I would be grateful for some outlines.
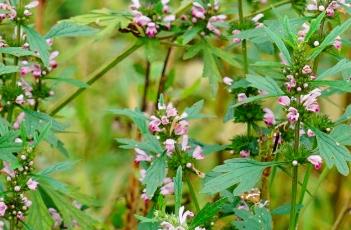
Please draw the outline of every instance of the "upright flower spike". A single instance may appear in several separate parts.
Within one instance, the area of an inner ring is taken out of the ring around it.
[[[323,162],[322,158],[318,155],[312,155],[308,157],[307,160],[313,165],[316,170],[319,170],[322,166],[322,162]]]

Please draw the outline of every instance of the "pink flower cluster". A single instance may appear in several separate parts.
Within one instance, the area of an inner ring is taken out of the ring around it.
[[[318,11],[323,12],[325,11],[327,16],[330,17],[334,17],[335,15],[335,11],[336,11],[343,6],[348,7],[350,7],[351,5],[350,3],[346,3],[346,1],[344,0],[331,1],[327,6],[321,4],[317,4],[320,3],[316,0],[313,0],[306,6],[306,10],[311,11]]]
[[[188,217],[192,217],[195,215],[190,211],[185,211],[185,207],[183,206],[182,205],[179,209],[179,212],[177,218],[177,222],[176,224],[171,221],[163,221],[160,225],[161,229],[164,230],[174,230],[178,229],[181,230],[186,228],[184,228],[186,225],[187,219]],[[203,228],[196,227],[196,230],[200,230]]]
[[[155,16],[156,20],[152,20],[150,17],[152,16],[147,16],[142,13],[143,7],[140,2],[139,0],[132,0],[132,4],[130,6],[130,10],[131,8],[134,19],[133,17],[133,22],[144,29],[145,33],[148,37],[153,38],[156,36],[159,31],[160,25],[162,25],[169,30],[170,28],[171,30],[171,24],[176,20],[175,15],[171,14],[170,13],[169,0],[163,0],[161,1],[163,8],[163,14],[165,15],[159,16]]]

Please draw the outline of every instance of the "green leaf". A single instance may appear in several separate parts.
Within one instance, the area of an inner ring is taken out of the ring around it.
[[[226,198],[222,198],[212,203],[207,203],[200,211],[192,221],[190,225],[190,229],[193,229],[198,226],[201,226],[211,221],[211,220],[221,209],[225,203],[226,202]]]
[[[19,71],[19,67],[17,66],[10,66],[0,65],[0,76],[3,75],[13,73],[15,73]]]
[[[115,115],[126,116],[132,120],[137,126],[143,135],[144,134],[149,133],[148,127],[147,122],[148,124],[148,119],[145,115],[144,113],[139,110],[121,109],[110,109],[109,111]]]
[[[204,100],[201,100],[192,105],[192,106],[185,109],[185,113],[187,114],[186,119],[189,120],[194,119],[198,119],[203,118],[208,116],[201,114],[201,110],[202,110],[204,104]]]
[[[118,147],[125,149],[131,149],[138,148],[143,150],[149,153],[154,153],[154,155],[160,154],[164,151],[163,150],[159,143],[159,140],[156,139],[156,137],[150,134],[148,134],[143,136],[144,138],[145,139],[141,142],[138,142],[132,139],[120,138],[118,138],[116,139],[119,144],[122,144]]]
[[[349,19],[342,23],[341,25],[334,27],[334,29],[329,33],[328,34],[320,45],[314,49],[308,59],[313,59],[319,55],[323,50],[334,42],[336,37],[338,36],[347,30],[351,25],[351,18],[349,18]]]
[[[151,63],[155,62],[160,60],[160,51],[163,50],[161,46],[161,44],[159,40],[155,39],[145,38],[144,41],[145,53],[147,60]]]
[[[262,90],[266,92],[270,95],[280,96],[284,94],[284,93],[278,85],[272,78],[268,77],[264,77],[252,75],[247,75],[247,81],[250,82],[252,87]]]
[[[339,143],[343,145],[351,145],[351,126],[343,124],[341,124],[333,129],[330,135]]]
[[[54,223],[53,219],[48,211],[48,209],[38,191],[31,191],[29,192],[30,196],[30,200],[32,201],[32,206],[30,207],[28,216],[26,219],[26,223],[32,228],[36,230],[44,230],[51,229]]]
[[[49,63],[49,52],[47,43],[45,39],[37,32],[32,28],[27,26],[22,27],[27,35],[27,39],[30,46],[30,49],[33,51],[38,51],[40,56],[40,58],[45,66],[48,67]]]
[[[64,82],[77,87],[77,88],[84,89],[82,88],[87,88],[90,86],[86,83],[76,79],[66,78],[60,78],[46,77],[45,80],[51,80]]]
[[[46,139],[52,127],[52,123],[50,122],[48,122],[43,128],[39,129],[39,137],[38,135],[34,135],[34,139],[35,145],[33,146],[37,146],[42,140],[44,140],[45,137]]]
[[[218,69],[216,61],[212,54],[211,49],[207,46],[205,45],[202,50],[203,56],[204,65],[203,70],[203,76],[208,78],[211,87],[211,91],[214,96],[217,92],[218,86],[218,82],[221,78],[221,75]]]
[[[346,109],[345,108],[345,113],[339,117],[336,121],[338,123],[340,123],[351,119],[351,105],[348,105]]]
[[[232,66],[234,67],[241,68],[242,68],[242,65],[236,60],[234,55],[227,52],[222,49],[212,46],[210,47],[213,54],[222,60],[226,62]]]
[[[161,186],[166,175],[166,168],[167,164],[166,161],[166,157],[164,154],[163,156],[156,158],[148,169],[146,173],[145,180],[144,178],[143,183],[146,187],[146,195],[150,198],[152,198],[158,187]]]
[[[180,38],[179,36],[179,40],[182,45],[186,45],[187,44],[195,38],[200,31],[202,31],[203,28],[200,26],[195,26],[191,28],[185,31],[185,32]]]
[[[34,55],[34,52],[29,50],[24,49],[21,47],[6,47],[4,48],[0,48],[0,53],[5,54],[7,54],[12,55],[17,57],[30,56]]]
[[[317,18],[311,20],[310,28],[305,37],[304,41],[307,42],[308,42],[310,38],[311,38],[314,33],[320,29],[321,23],[322,21],[325,16],[325,12],[321,12],[323,13],[319,14]]]
[[[334,76],[339,73],[346,70],[350,70],[351,68],[351,63],[350,61],[346,59],[341,59],[337,64],[318,75],[317,80],[321,80],[325,78],[330,76]]]
[[[310,84],[317,87],[320,86],[327,86],[332,88],[338,91],[349,92],[351,92],[351,83],[350,85],[347,81],[341,80],[314,80],[316,81],[311,81]]]
[[[65,171],[73,168],[73,166],[77,164],[77,161],[63,161],[65,162],[60,162],[50,166],[47,168],[43,170],[38,173],[40,175],[49,175],[56,172]]]
[[[329,169],[330,168],[335,165],[337,169],[340,173],[344,175],[348,175],[349,171],[348,162],[351,161],[351,156],[349,151],[346,147],[342,145],[333,137],[332,136],[322,132],[320,130],[311,127],[312,130],[316,135],[319,153],[326,162],[326,163]]]
[[[269,212],[266,208],[262,207],[254,206],[253,210],[254,214],[249,211],[241,209],[237,209],[234,211],[236,216],[240,217],[243,220],[238,220],[234,222],[234,226],[239,230],[272,230],[273,228],[272,222],[272,218]]]
[[[199,54],[203,47],[202,44],[202,42],[199,42],[189,47],[186,51],[183,57],[183,60],[187,60],[192,58]]]
[[[283,40],[275,33],[267,27],[264,27],[264,29],[271,39],[277,46],[278,48],[281,52],[285,58],[288,62],[289,63],[291,63],[291,59],[290,54],[288,50],[284,44]]]
[[[234,108],[247,103],[251,103],[251,102],[263,100],[271,97],[276,97],[279,95],[271,95],[267,94],[269,95],[260,95],[249,97],[245,100],[241,102],[234,104],[236,105],[230,106]]]
[[[67,21],[63,21],[53,26],[49,32],[45,35],[45,38],[65,37],[87,36],[89,36],[95,34],[98,30],[88,26],[75,24],[75,23]]]
[[[273,215],[285,215],[290,213],[291,205],[292,204],[284,204],[272,210],[271,213]],[[297,204],[297,210],[299,210],[303,208],[303,205],[299,204]]]
[[[274,162],[258,162],[252,159],[234,158],[236,159],[226,160],[224,164],[216,167],[212,171],[212,176],[209,175],[209,179],[205,183],[203,188],[202,193],[206,193],[213,194],[227,189],[232,186],[237,185],[232,193],[236,196],[240,195],[254,187],[260,179],[264,169],[278,163]]]
[[[182,197],[182,185],[183,187],[182,180],[182,168],[183,167],[179,166],[176,173],[176,177],[173,178],[174,183],[174,187],[175,203],[175,213],[178,213],[181,205]]]

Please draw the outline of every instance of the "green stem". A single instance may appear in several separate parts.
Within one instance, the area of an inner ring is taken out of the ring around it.
[[[297,193],[298,181],[298,165],[295,166],[294,167],[293,165],[292,174],[291,197],[290,218],[289,229],[291,230],[295,230],[297,221],[296,216]],[[296,123],[295,127],[294,144],[294,158],[296,158],[299,150],[300,138],[300,120]],[[299,99],[297,103],[300,103]]]
[[[165,85],[167,81],[167,67],[171,53],[172,49],[172,47],[169,47],[163,64],[163,67],[159,84],[157,94],[155,105],[155,108],[157,108],[157,104],[160,96],[163,92],[164,94],[165,86]]]
[[[142,46],[142,42],[138,40],[134,45],[115,58],[111,61],[107,63],[100,68],[89,75],[89,80],[85,83],[90,86],[91,85],[102,77],[106,73],[111,69],[122,61],[135,51]],[[68,104],[81,94],[83,92],[88,88],[80,88],[52,109],[49,114],[53,116],[56,114]]]
[[[242,42],[242,53],[244,66],[244,70],[245,76],[248,72],[248,65],[247,48],[247,41],[244,39]],[[243,3],[243,0],[239,0],[239,17],[240,25],[242,26],[244,23]]]
[[[271,9],[279,7],[283,5],[285,5],[291,3],[291,0],[286,0],[272,4],[271,5],[261,9],[253,13],[246,16],[244,17],[246,18],[250,18],[256,16],[258,14],[262,13],[266,13],[266,12],[271,10]]]
[[[192,198],[192,200],[195,206],[196,211],[199,212],[200,210],[199,202],[198,201],[193,187],[190,180],[188,173],[185,173],[185,177],[189,190],[190,194]]]
[[[251,124],[249,121],[247,124],[247,136],[250,137],[251,135]]]
[[[298,204],[299,204],[300,207],[303,203],[304,199],[307,189],[308,182],[311,174],[312,169],[312,165],[310,163],[307,167],[304,178],[301,190],[301,192]],[[300,212],[300,209],[298,209],[296,215],[296,220],[298,220]]]

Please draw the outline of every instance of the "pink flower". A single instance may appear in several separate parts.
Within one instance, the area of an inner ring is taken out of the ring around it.
[[[20,69],[20,74],[22,77],[26,75],[31,71],[30,67],[26,66],[22,66]]]
[[[146,35],[151,38],[155,37],[157,33],[157,27],[155,23],[153,22],[149,22],[147,25],[146,31]]]
[[[279,96],[278,102],[279,104],[285,106],[289,106],[291,101],[289,97],[287,96],[281,96],[280,98]]]
[[[138,148],[136,148],[134,149],[136,154],[135,159],[134,161],[138,163],[142,161],[145,161],[150,162],[152,159],[152,157],[150,156],[144,151]]]
[[[25,118],[25,113],[23,112],[21,112],[17,117],[13,125],[14,130],[15,129],[19,129],[20,127],[20,125]]]
[[[185,151],[188,149],[188,135],[183,135],[182,137],[182,141],[181,146],[182,150]]]
[[[298,121],[299,117],[299,113],[298,113],[297,109],[293,108],[295,107],[290,107],[288,110],[287,119],[288,117],[289,122],[294,123],[297,121]]]
[[[161,119],[162,126],[163,125],[165,125],[169,124],[169,120],[166,116],[162,116]]]
[[[326,15],[329,17],[333,17],[335,13],[334,9],[330,7],[327,7],[326,11]]]
[[[237,29],[236,29],[232,31],[233,36],[234,34],[233,42],[237,44],[241,42],[241,39],[239,38],[237,38],[234,36],[240,34],[241,31]]]
[[[310,137],[314,137],[315,135],[315,133],[310,129],[308,129],[307,132],[307,136]]]
[[[16,104],[21,105],[23,105],[25,103],[25,99],[23,94],[22,94],[18,96],[17,96],[15,100]]]
[[[246,100],[247,98],[246,94],[244,93],[239,93],[237,96],[237,98],[238,102],[242,102]]]
[[[49,59],[49,64],[51,69],[50,70],[56,69],[58,66],[58,64],[56,60],[55,59],[59,54],[59,52],[57,51],[55,51],[51,53]]]
[[[312,69],[309,65],[305,65],[302,70],[303,75],[304,74],[308,74],[312,73]]]
[[[176,123],[174,131],[176,135],[184,135],[188,133],[189,122],[186,120],[182,120],[177,123]]]
[[[4,216],[7,209],[7,205],[2,201],[0,203],[0,216]]]
[[[179,210],[179,214],[178,217],[180,225],[182,225],[186,224],[186,221],[187,217],[192,217],[195,215],[190,211],[185,211],[184,213],[185,207],[183,206],[181,206]]]
[[[20,211],[18,211],[16,216],[17,218],[18,219],[22,221],[24,220],[24,216],[22,212]]]
[[[163,182],[163,186],[161,188],[160,193],[163,195],[170,195],[174,193],[174,183],[172,179],[170,178],[165,178]]]
[[[175,148],[175,145],[176,141],[172,139],[167,139],[164,143],[166,150],[168,155],[170,155],[174,152]]]
[[[159,126],[161,125],[161,120],[155,116],[151,116],[151,121],[149,123],[148,127],[151,133],[152,132],[160,132],[161,130]]]
[[[275,124],[276,122],[274,114],[270,109],[266,108],[263,109],[263,110],[265,113],[263,119],[264,117],[264,121],[267,126],[271,126]]]
[[[48,210],[51,216],[54,221],[54,227],[56,227],[56,228],[60,226],[61,225],[63,220],[62,219],[60,215],[57,211],[57,210],[53,208],[49,208]]]
[[[138,10],[141,6],[140,2],[138,1],[140,0],[132,0],[132,4],[130,5],[130,9],[133,10]]]
[[[163,18],[163,22],[167,25],[164,25],[169,29],[171,29],[171,24],[174,20],[175,22],[175,15],[168,15]]]
[[[9,163],[5,161],[3,161],[3,165],[4,167],[5,168],[1,169],[1,172],[6,174],[7,175],[11,177],[15,177],[15,172],[11,167]]]
[[[39,5],[39,1],[33,1],[28,4],[26,5],[25,6],[26,9],[31,9],[37,7]]]
[[[42,71],[40,66],[36,64],[35,64],[32,69],[32,73],[35,78],[40,78],[38,77],[42,76]]]
[[[221,35],[221,31],[219,29],[216,25],[215,23],[222,22],[226,19],[226,15],[219,15],[215,16],[212,16],[208,21],[207,25],[207,29],[214,33],[215,35],[219,36]]]
[[[227,86],[231,86],[233,82],[233,79],[232,79],[228,77],[224,77],[223,80],[224,84],[229,85]]]
[[[317,89],[312,90],[309,94],[301,96],[301,101],[306,109],[307,110],[313,112],[319,112],[320,110],[320,108],[317,102],[317,96],[318,98],[321,94],[321,90],[319,88],[315,88]]]
[[[334,49],[340,50],[342,46],[341,37],[339,36],[337,36],[333,44],[333,46],[336,48]]]
[[[194,2],[192,8],[192,16],[199,19],[205,19],[205,15],[206,11],[204,7],[199,3],[198,2]]]
[[[173,107],[174,106],[170,103],[169,103],[166,108],[166,113],[167,117],[174,117],[178,115],[177,109]]]
[[[32,201],[27,198],[28,197],[23,197],[22,200],[23,203],[26,207],[30,207],[32,205]]]
[[[144,26],[148,25],[149,22],[150,24],[151,20],[149,17],[143,15],[139,12],[138,11],[135,15],[133,20],[134,22],[135,23],[140,26]]]
[[[250,155],[250,151],[248,150],[241,150],[240,152],[240,156],[243,158],[248,158]]]
[[[149,198],[146,193],[146,189],[144,189],[142,195],[141,193],[141,198],[145,201],[146,201],[150,200],[150,196]]]
[[[322,161],[323,161],[321,157],[322,156],[316,155],[312,155],[308,157],[307,160],[313,165],[316,170],[319,170],[320,169],[322,165]]]
[[[27,181],[26,185],[27,183],[27,187],[31,190],[36,190],[37,187],[39,183],[31,178]]]
[[[205,157],[202,150],[201,146],[196,146],[193,152],[192,157],[198,160],[201,160],[205,158]]]

